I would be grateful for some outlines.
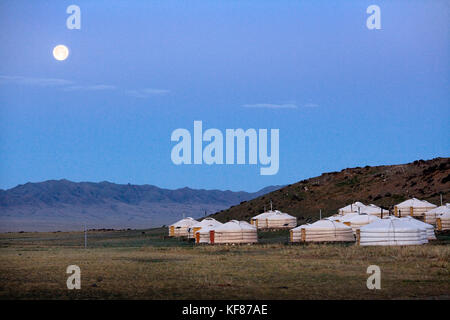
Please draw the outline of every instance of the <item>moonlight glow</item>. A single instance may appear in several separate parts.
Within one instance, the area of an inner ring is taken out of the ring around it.
[[[62,45],[58,45],[54,47],[53,51],[53,55],[56,60],[61,61],[66,60],[69,54],[69,50],[66,46]]]

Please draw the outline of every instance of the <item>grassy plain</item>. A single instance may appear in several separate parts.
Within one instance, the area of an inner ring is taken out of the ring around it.
[[[293,245],[287,244],[288,232],[263,232],[259,234],[261,244],[253,245],[227,246],[199,246],[177,239],[165,239],[166,229],[111,231],[90,231],[88,237],[88,248],[84,249],[84,236],[81,232],[41,233],[12,233],[0,234],[0,299],[418,299],[450,299],[450,235],[439,235],[439,240],[423,246],[403,247],[360,247],[353,244],[321,244]],[[81,268],[81,290],[68,290],[66,286],[66,267],[74,264]],[[367,267],[374,264],[381,268],[381,290],[367,290]]]

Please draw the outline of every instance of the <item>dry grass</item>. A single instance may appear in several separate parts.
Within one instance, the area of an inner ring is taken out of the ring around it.
[[[173,239],[163,240],[161,230],[150,230],[143,234],[139,231],[107,232],[97,232],[89,235],[90,249],[82,249],[82,234],[77,233],[37,234],[0,234],[0,299],[41,299],[279,299],[371,299],[450,298],[450,248],[446,243],[414,247],[360,247],[353,245],[325,244],[297,245],[270,243],[250,246],[196,246]],[[382,290],[373,291],[366,288],[366,268],[373,263],[381,267]],[[82,290],[66,290],[66,267],[72,264],[80,265]]]

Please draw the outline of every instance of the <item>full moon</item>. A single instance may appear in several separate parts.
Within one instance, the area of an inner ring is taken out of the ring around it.
[[[58,45],[54,47],[53,51],[53,55],[56,60],[61,61],[66,60],[69,54],[69,49],[64,45]]]

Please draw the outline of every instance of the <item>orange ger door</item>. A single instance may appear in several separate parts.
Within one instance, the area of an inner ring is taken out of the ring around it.
[[[200,241],[200,234],[198,231],[196,234],[195,232],[195,237],[197,245]]]

